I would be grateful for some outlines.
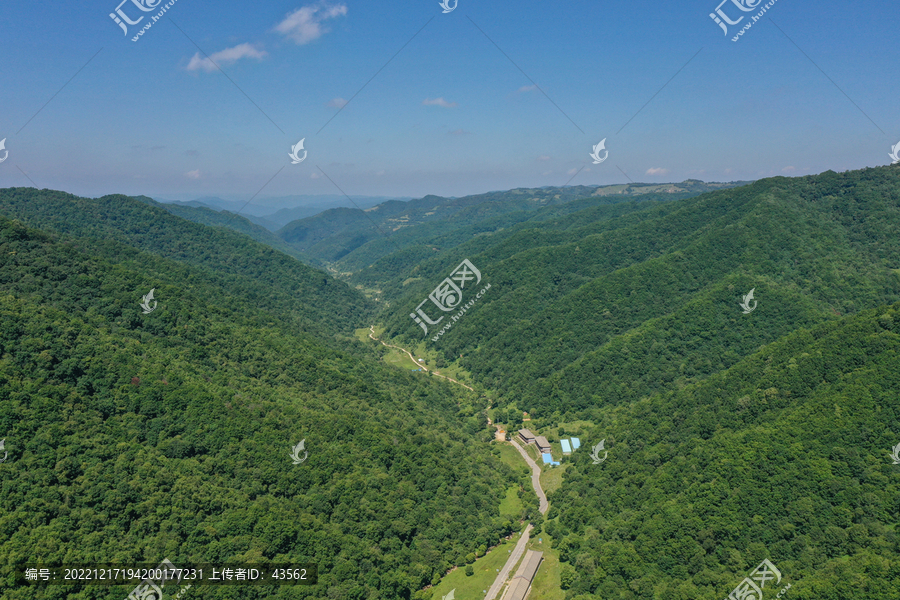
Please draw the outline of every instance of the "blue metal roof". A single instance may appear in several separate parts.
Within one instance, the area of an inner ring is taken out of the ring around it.
[[[572,447],[577,450],[580,446],[580,440],[577,438],[572,437],[574,438],[571,438]]]
[[[571,453],[571,447],[568,439],[563,439],[559,442],[561,443],[563,453]]]

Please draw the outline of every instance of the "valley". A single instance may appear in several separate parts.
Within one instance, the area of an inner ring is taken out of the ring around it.
[[[900,582],[892,568],[900,546],[895,530],[900,475],[888,452],[900,442],[900,329],[899,171],[886,168],[792,179],[778,178],[671,200],[626,199],[610,204],[598,195],[540,209],[490,237],[449,233],[440,250],[409,269],[404,249],[340,280],[236,229],[188,221],[143,200],[121,196],[92,199],[29,189],[0,189],[0,421],[7,459],[1,464],[4,598],[104,597],[101,587],[27,589],[12,583],[15,568],[29,560],[198,563],[316,564],[319,583],[276,591],[258,585],[241,597],[461,599],[499,599],[528,590],[530,600],[580,600],[726,596],[749,571],[769,559],[791,599],[806,600],[833,588],[849,600],[891,599]],[[430,323],[454,322],[437,341],[409,316],[426,299]],[[184,593],[229,600],[227,588],[194,587]],[[377,272],[378,303],[357,289]],[[491,292],[458,313],[487,283]],[[528,444],[515,441],[519,429],[529,429]]]

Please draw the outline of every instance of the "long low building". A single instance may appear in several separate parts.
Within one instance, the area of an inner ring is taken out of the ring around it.
[[[546,437],[542,436],[535,436],[535,442],[537,446],[540,453],[551,453],[551,447]]]
[[[501,600],[524,600],[530,587],[534,577],[542,561],[542,552],[537,552],[529,550],[526,554],[515,575],[509,584]]]
[[[534,434],[527,429],[519,429],[518,433],[520,440],[526,444],[531,444],[535,442],[535,438]]]

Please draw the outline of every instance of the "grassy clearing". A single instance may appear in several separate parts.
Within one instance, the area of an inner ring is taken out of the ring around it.
[[[562,486],[563,474],[569,465],[565,463],[564,464],[550,468],[543,468],[540,479],[542,489],[543,489],[546,495]]]
[[[364,343],[372,343],[372,340],[367,336],[372,332],[367,328],[355,329],[355,337]]]
[[[518,538],[517,536],[511,540],[503,543],[492,550],[485,556],[473,562],[474,575],[470,577],[465,575],[465,567],[458,568],[443,578],[440,584],[432,588],[432,600],[439,600],[455,589],[455,597],[460,599],[473,598],[484,598],[483,590],[487,590],[493,583],[498,573],[509,557],[508,551],[513,549]]]
[[[518,486],[513,485],[507,490],[506,497],[501,502],[499,511],[501,516],[512,516],[517,517],[522,514],[523,506],[521,500],[518,496]]]
[[[509,443],[496,443],[500,451],[500,459],[506,464],[513,468],[516,473],[521,473],[527,466],[518,451]]]

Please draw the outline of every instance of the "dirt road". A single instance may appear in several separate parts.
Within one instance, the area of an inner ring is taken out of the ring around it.
[[[462,386],[471,391],[474,391],[474,389],[454,379],[442,375],[427,368],[423,363],[419,363],[408,350],[404,348],[388,344],[381,340],[374,337],[374,326],[370,326],[370,332],[369,337],[376,341],[380,341],[384,346],[400,350],[408,355],[413,364],[425,371],[431,372],[435,375],[443,378]]]

